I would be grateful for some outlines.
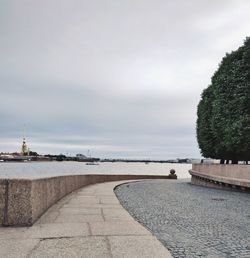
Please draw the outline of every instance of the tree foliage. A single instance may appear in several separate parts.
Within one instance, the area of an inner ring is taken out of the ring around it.
[[[197,138],[200,149],[203,156],[213,158],[231,160],[235,163],[239,160],[250,160],[250,38],[246,38],[244,45],[237,50],[225,56],[220,64],[218,69],[213,76],[211,85],[203,91],[201,100],[198,106],[197,115]]]

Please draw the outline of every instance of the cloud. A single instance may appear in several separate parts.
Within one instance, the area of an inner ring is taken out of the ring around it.
[[[43,153],[52,152],[83,152],[92,149],[97,156],[152,157],[162,158],[186,156],[199,157],[199,152],[195,138],[196,109],[202,90],[210,83],[210,79],[224,54],[238,47],[247,35],[250,21],[249,15],[250,7],[249,1],[211,1],[207,2],[195,0],[188,1],[138,0],[120,1],[102,0],[84,1],[77,0],[71,1],[61,0],[36,2],[29,0],[20,1],[11,0],[1,2],[0,49],[1,56],[0,65],[0,151],[17,149],[21,138],[23,124],[27,125],[27,136],[33,149]]]

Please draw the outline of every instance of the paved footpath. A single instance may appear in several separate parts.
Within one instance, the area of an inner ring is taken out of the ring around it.
[[[30,228],[0,228],[0,257],[8,258],[29,257],[53,258],[59,257],[114,258],[134,258],[138,257],[143,258],[167,258],[172,257],[167,250],[151,233],[132,218],[120,204],[113,191],[114,187],[123,182],[109,182],[85,187],[67,196],[52,207]]]
[[[201,187],[192,185],[186,181],[179,180],[175,181],[165,180],[147,180],[149,181],[136,182],[119,186],[115,191],[122,204],[135,218],[152,232],[170,251],[175,258],[197,258],[201,257],[212,258],[250,258],[250,194]]]

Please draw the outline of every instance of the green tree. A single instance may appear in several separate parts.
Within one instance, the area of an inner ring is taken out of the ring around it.
[[[39,156],[39,154],[38,153],[33,151],[29,151],[29,155],[32,156]]]
[[[203,155],[207,157],[232,160],[232,163],[238,163],[238,160],[250,160],[250,38],[247,38],[243,46],[224,57],[218,69],[212,78],[212,84],[204,92],[201,100],[198,106],[197,131],[197,137],[199,146]]]
[[[215,151],[215,141],[212,128],[212,121],[211,123],[212,117],[212,106],[214,98],[214,95],[212,86],[209,86],[208,88],[204,90],[202,94],[202,98],[198,106],[197,113],[197,138],[200,149],[203,156],[206,157],[216,158],[217,157]]]

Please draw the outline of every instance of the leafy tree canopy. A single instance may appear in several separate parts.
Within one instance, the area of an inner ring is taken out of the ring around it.
[[[197,111],[197,138],[200,149],[203,156],[213,158],[231,160],[236,163],[240,160],[250,160],[250,38],[247,38],[242,46],[237,50],[225,56],[220,64],[218,69],[212,77],[212,83],[208,88],[204,90]]]

